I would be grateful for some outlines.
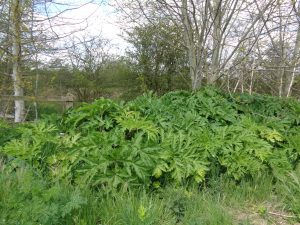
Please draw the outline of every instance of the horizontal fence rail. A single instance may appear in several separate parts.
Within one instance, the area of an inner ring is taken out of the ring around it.
[[[80,103],[82,101],[77,101],[73,95],[72,94],[68,94],[64,96],[24,96],[4,95],[0,95],[0,102],[12,102],[20,100],[30,102],[36,103],[39,102],[60,103],[62,104],[64,109],[66,110],[73,107],[75,102],[76,103]],[[7,113],[11,110],[8,110],[8,104],[6,107],[2,104],[0,104],[0,108],[3,110],[0,109],[0,118],[9,119],[14,119],[14,115],[10,113]],[[3,109],[2,105],[3,106],[5,107]]]
[[[74,100],[74,98],[69,96],[56,96],[52,97],[40,96],[15,96],[5,95],[1,95],[0,98],[0,100],[9,101],[21,100],[33,102],[81,102],[79,101]]]

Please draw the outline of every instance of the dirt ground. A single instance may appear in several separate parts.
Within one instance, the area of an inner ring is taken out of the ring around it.
[[[235,212],[231,212],[236,222],[236,224],[241,225],[300,225],[300,223],[296,221],[296,217],[290,213],[289,213],[283,209],[279,209],[279,208],[269,203],[265,204],[257,207],[257,206],[253,207],[249,207],[249,210],[236,210]]]

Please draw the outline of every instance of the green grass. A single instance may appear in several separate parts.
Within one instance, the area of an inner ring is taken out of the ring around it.
[[[276,193],[273,178],[266,175],[250,181],[243,181],[238,184],[227,178],[221,178],[210,182],[205,186],[183,187],[169,186],[151,191],[140,190],[121,192],[113,192],[108,195],[102,192],[85,188],[79,189],[67,183],[46,183],[29,168],[12,168],[1,161],[0,178],[0,224],[66,224],[91,225],[95,224],[108,225],[155,225],[159,224],[166,225],[208,225],[212,224],[217,225],[254,224],[258,221],[273,222],[279,219],[268,213],[278,212],[284,210],[285,214],[292,215],[288,209],[288,205],[284,200],[284,195]],[[297,219],[289,218],[285,220],[285,224],[293,224]]]

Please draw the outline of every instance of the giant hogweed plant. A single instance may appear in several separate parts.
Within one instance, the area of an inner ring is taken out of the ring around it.
[[[233,97],[211,88],[207,88],[195,93],[180,91],[169,93],[159,98],[152,94],[145,95],[127,103],[118,103],[105,99],[100,99],[91,104],[86,104],[65,114],[58,125],[47,122],[34,123],[23,129],[21,138],[12,140],[3,146],[0,151],[11,161],[20,160],[32,166],[51,180],[64,179],[72,183],[87,185],[105,190],[116,189],[140,186],[157,188],[168,183],[180,184],[189,183],[203,183],[210,176],[212,168],[220,167],[219,173],[224,173],[235,180],[239,180],[249,177],[253,177],[260,173],[269,172],[279,179],[292,170],[299,160],[300,153],[299,148],[299,103],[292,100],[282,100],[261,96],[238,95]]]

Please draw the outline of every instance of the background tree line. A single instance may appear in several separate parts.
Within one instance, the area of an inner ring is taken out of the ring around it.
[[[293,0],[179,0],[116,0],[108,2],[115,8],[124,32],[124,38],[130,45],[125,54],[112,53],[112,43],[98,34],[80,36],[72,35],[75,31],[64,34],[56,34],[54,27],[61,25],[56,20],[63,11],[81,7],[70,5],[63,7],[60,11],[52,12],[50,5],[56,2],[41,1],[3,0],[0,6],[0,95],[31,96],[61,96],[71,92],[80,101],[91,101],[102,96],[127,100],[147,91],[153,91],[159,94],[178,89],[196,90],[206,85],[214,85],[231,92],[263,93],[283,97],[295,96],[299,98],[300,90],[299,67],[300,33],[300,2]],[[12,103],[2,102],[1,111],[15,111],[15,121],[23,121],[27,111],[36,114],[43,109],[41,105],[25,103],[21,100],[17,100]]]

